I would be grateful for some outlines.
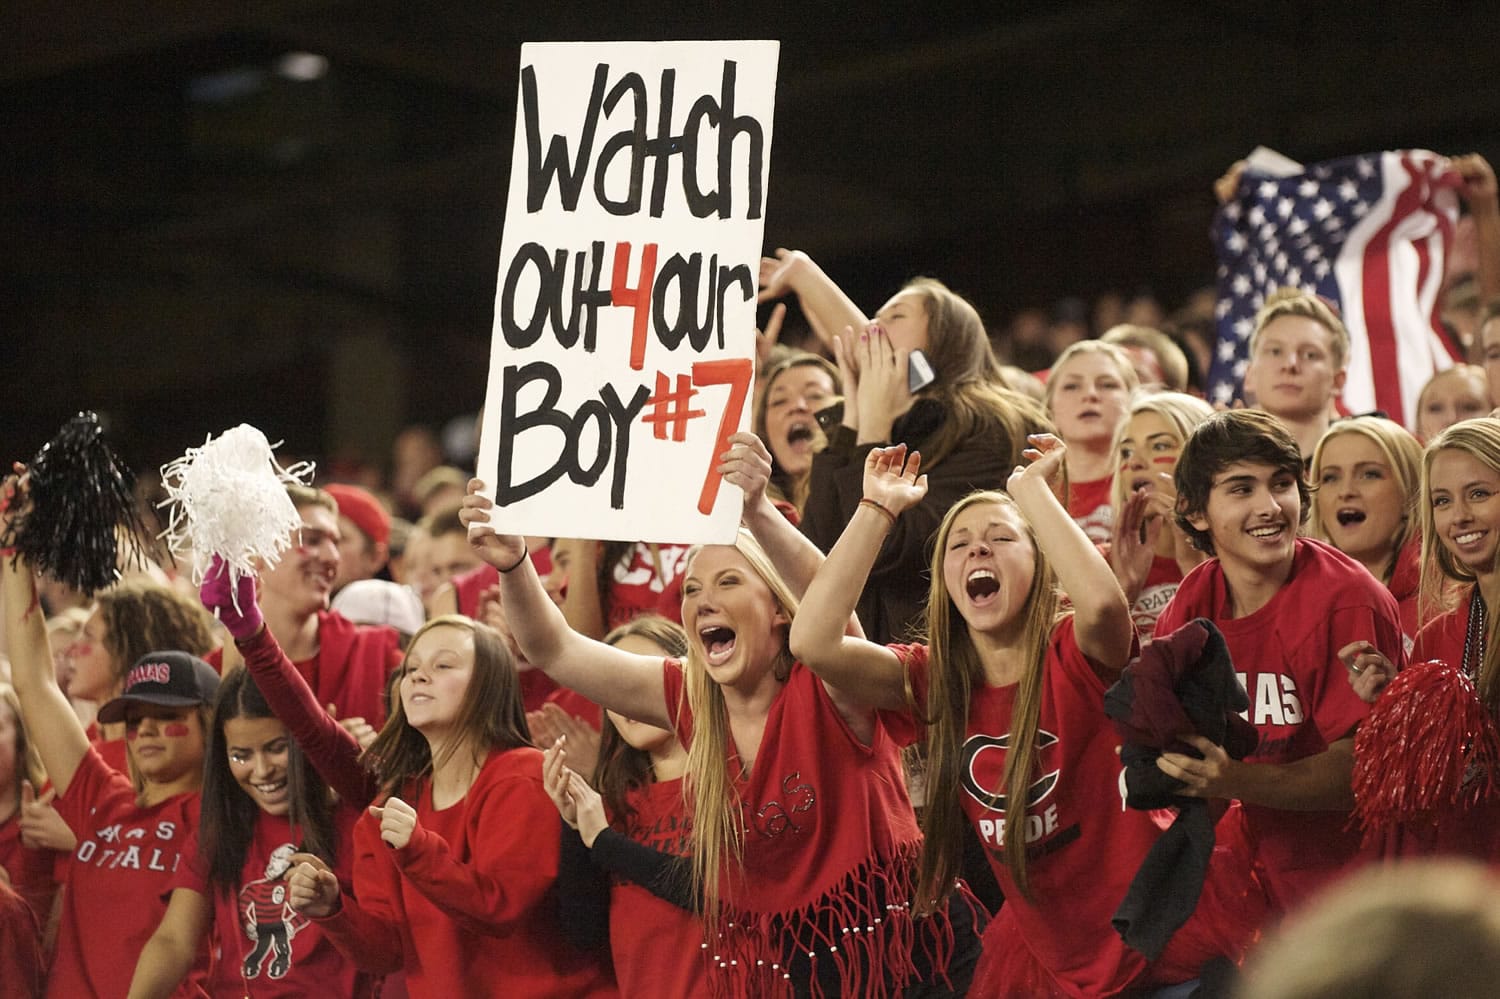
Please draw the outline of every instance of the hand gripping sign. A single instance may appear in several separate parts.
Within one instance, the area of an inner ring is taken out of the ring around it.
[[[498,273],[492,351],[478,470],[497,506],[495,520],[509,533],[664,542],[728,542],[738,526],[742,497],[714,472],[729,435],[749,426],[753,376],[756,270],[762,246],[778,48],[774,41],[634,43],[536,43],[523,46],[511,179]]]

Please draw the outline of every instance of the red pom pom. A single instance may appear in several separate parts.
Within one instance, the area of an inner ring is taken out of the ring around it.
[[[1374,846],[1388,830],[1401,825],[1434,826],[1447,817],[1455,817],[1497,793],[1496,769],[1500,764],[1500,731],[1480,700],[1472,680],[1460,669],[1436,660],[1409,666],[1390,683],[1357,733],[1352,784],[1356,802],[1354,813],[1362,826],[1366,847]]]

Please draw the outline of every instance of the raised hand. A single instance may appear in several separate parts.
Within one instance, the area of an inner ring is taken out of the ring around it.
[[[479,493],[484,487],[482,480],[475,478],[470,480],[460,513],[460,520],[468,530],[469,544],[483,560],[498,570],[509,571],[517,567],[527,553],[525,538],[519,535],[497,533],[491,525],[492,501]]]
[[[764,328],[756,330],[756,349],[757,369],[764,373],[779,339],[787,311],[786,304],[779,304],[773,308]]]
[[[1053,434],[1044,433],[1028,435],[1027,440],[1031,446],[1023,450],[1023,456],[1030,464],[1016,468],[1008,479],[1007,490],[1013,493],[1018,486],[1029,482],[1040,481],[1050,487],[1062,470],[1066,446],[1062,440]]]
[[[1476,153],[1453,158],[1451,162],[1453,167],[1464,180],[1464,198],[1474,207],[1494,206],[1500,193],[1500,189],[1494,169],[1482,155]]]
[[[1248,165],[1246,160],[1241,159],[1234,162],[1221,177],[1214,182],[1213,189],[1217,200],[1221,205],[1233,200],[1238,188],[1240,180]]]
[[[1127,598],[1133,603],[1143,587],[1150,571],[1156,544],[1163,528],[1163,522],[1153,504],[1153,492],[1143,487],[1131,493],[1126,499],[1113,525],[1108,561]]]
[[[882,327],[872,323],[860,336],[852,351],[859,376],[857,389],[852,396],[858,409],[858,442],[863,443],[880,443],[889,441],[894,421],[912,407],[913,397],[909,389],[908,374],[909,351],[895,347]],[[847,411],[851,394],[846,385],[845,392]]]
[[[730,448],[720,455],[720,463],[717,470],[727,482],[740,488],[744,494],[744,504],[747,509],[759,503],[765,495],[772,467],[772,458],[764,443],[757,434],[745,432],[737,432],[729,437]]]
[[[395,849],[401,849],[407,846],[417,824],[417,813],[413,807],[397,797],[392,796],[385,801],[384,805],[373,805],[369,807],[370,814],[380,822],[381,839]]]
[[[920,474],[921,457],[919,452],[909,451],[905,443],[888,447],[871,449],[866,458],[863,480],[863,497],[878,504],[893,515],[897,515],[921,502],[927,493],[928,485],[927,476]]]
[[[39,797],[29,779],[22,782],[19,829],[23,846],[35,849],[48,849],[70,854],[76,846],[76,836],[53,804],[57,789],[51,788]]]
[[[228,565],[217,553],[213,558],[199,591],[200,601],[225,627],[238,642],[255,637],[263,626],[263,617],[258,605],[254,577],[241,575],[231,583]]]
[[[314,919],[329,917],[339,910],[340,902],[340,890],[337,876],[321,858],[309,853],[294,853],[291,859],[292,865],[284,876],[288,886],[288,902],[293,910]]]
[[[794,284],[799,272],[811,267],[811,260],[805,252],[778,248],[773,257],[761,257],[758,280],[760,288],[757,298],[758,303],[780,298],[795,291]]]

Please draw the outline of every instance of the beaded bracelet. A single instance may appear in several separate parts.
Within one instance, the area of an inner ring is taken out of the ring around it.
[[[896,515],[888,508],[881,503],[871,498],[862,498],[859,502],[859,506],[867,506],[881,513],[889,522],[893,527],[896,522]]]

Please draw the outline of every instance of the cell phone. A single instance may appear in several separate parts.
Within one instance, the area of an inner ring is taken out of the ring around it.
[[[839,398],[815,412],[814,416],[820,428],[825,434],[829,433],[842,422],[845,404],[843,398]]]
[[[908,386],[910,392],[915,393],[933,383],[936,377],[932,366],[920,349],[914,349],[909,353],[908,374]]]

